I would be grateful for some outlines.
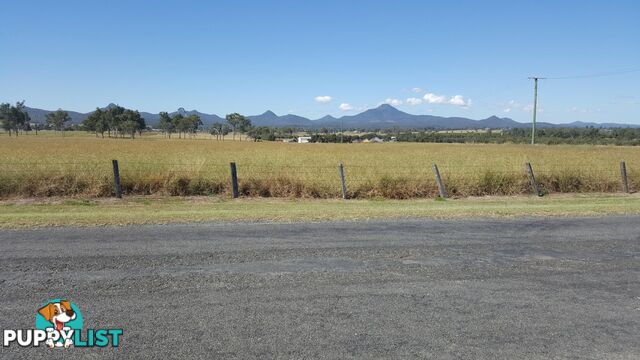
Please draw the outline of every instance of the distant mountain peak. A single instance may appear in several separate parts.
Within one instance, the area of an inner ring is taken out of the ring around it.
[[[390,114],[408,114],[404,112],[389,104],[384,103],[380,105],[376,108],[372,109],[369,109],[373,111],[384,112]]]
[[[354,121],[359,122],[394,122],[402,121],[409,118],[415,117],[416,116],[401,111],[394,107],[388,104],[382,104],[378,106],[378,107],[366,110],[363,112],[356,115],[348,116],[347,117]]]
[[[364,111],[379,112],[387,114],[407,114],[393,106],[385,103],[380,105],[376,108],[371,109]]]
[[[415,115],[404,112],[388,104],[382,104],[378,106],[354,115],[346,115],[338,118],[328,115],[313,121],[301,116],[290,114],[279,116],[272,111],[268,110],[261,115],[249,116],[254,125],[305,128],[338,127],[344,124],[344,128],[369,129],[383,129],[391,127],[396,127],[408,129],[469,129],[488,128],[495,129],[526,128],[531,127],[530,123],[521,123],[507,117],[501,118],[495,115],[481,120],[474,120],[462,117],[444,117],[429,115]],[[539,123],[539,128],[574,127],[584,127],[589,126],[611,128],[640,128],[640,125],[630,124],[576,122],[565,124]],[[213,123],[225,121],[224,119],[214,114],[201,113],[196,110],[188,111],[181,107],[175,112],[171,113],[172,116],[178,113],[185,115],[195,114],[200,116],[206,127]],[[44,123],[49,110],[26,107],[33,123]],[[74,125],[81,123],[91,113],[83,113],[67,110]],[[155,113],[140,112],[148,124],[157,124],[160,118],[159,114]],[[104,109],[109,109],[119,105],[110,102]]]

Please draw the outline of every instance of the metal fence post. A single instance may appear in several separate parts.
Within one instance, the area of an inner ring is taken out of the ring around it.
[[[432,164],[434,165],[432,166],[435,176],[439,192],[439,196],[444,199],[448,197],[448,195],[445,186],[443,182],[438,168],[436,164]]]
[[[342,162],[339,165],[339,172],[341,183],[342,195],[343,199],[347,199],[347,190],[345,178],[344,169]]]
[[[118,161],[116,160],[112,160],[112,164],[114,177],[115,190],[115,194],[117,198],[122,198],[122,193],[120,177],[119,170]]]
[[[620,164],[621,177],[622,177],[623,190],[625,193],[629,193],[630,192],[628,182],[627,171],[625,161],[621,161]]]
[[[238,198],[239,194],[238,187],[238,182],[236,164],[235,162],[231,162],[230,165],[231,174],[232,188],[232,198]]]
[[[541,191],[537,182],[534,175],[531,164],[528,161],[525,165],[527,173],[528,176],[532,187],[537,196],[542,197],[543,195],[542,191]]]

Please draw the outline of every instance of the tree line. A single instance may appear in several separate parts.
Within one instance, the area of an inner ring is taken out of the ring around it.
[[[0,104],[0,122],[3,129],[6,132],[11,136],[13,135],[17,136],[22,132],[27,132],[35,130],[37,135],[38,130],[46,129],[43,124],[32,124],[30,116],[27,111],[23,100],[22,102],[18,102],[14,105],[7,103]],[[51,129],[58,131],[63,131],[67,122],[71,120],[69,113],[60,109],[45,115],[46,123],[46,128]]]
[[[136,134],[140,135],[147,127],[146,121],[137,110],[133,110],[118,106],[110,106],[106,108],[98,108],[89,114],[79,127],[74,126],[74,130],[79,129],[94,133],[98,137],[126,137],[135,138]],[[34,130],[51,129],[62,132],[69,129],[71,118],[67,112],[60,109],[45,115],[46,127],[41,124],[33,124],[23,101],[12,105],[8,103],[0,103],[0,122],[3,129],[11,136]],[[177,132],[179,138],[194,136],[203,129],[204,125],[200,117],[196,114],[188,115],[177,113],[172,116],[166,112],[161,112],[158,126],[168,139]],[[225,116],[226,123],[215,123],[210,126],[209,133],[222,141],[227,134],[232,133],[234,141],[237,133],[244,133],[257,140],[268,132],[263,128],[257,129],[253,127],[249,118],[238,113],[232,113]]]
[[[195,135],[204,126],[199,116],[195,114],[185,116],[179,113],[172,116],[166,112],[161,112],[160,117],[159,126],[166,137],[170,138],[172,134],[177,133],[180,139],[183,134]],[[232,132],[234,141],[237,132],[246,133],[252,128],[251,120],[247,117],[237,113],[232,113],[225,116],[226,123],[215,123],[210,126],[209,131],[210,134],[216,136],[216,139],[220,139],[224,140],[224,137]]]
[[[25,109],[24,101],[20,102],[17,102],[15,106],[5,103],[0,104],[0,120],[4,131],[8,132],[9,136],[15,135],[16,137],[22,131],[30,131],[30,118]]]
[[[178,113],[172,117],[166,112],[160,112],[160,120],[159,125],[163,132],[170,138],[172,133],[178,133],[179,138],[181,138],[183,133],[187,137],[187,134],[193,136],[200,130],[203,124],[199,116],[194,114],[186,116]]]
[[[111,106],[105,109],[96,108],[82,123],[84,129],[90,132],[94,132],[96,136],[100,135],[104,138],[106,132],[109,137],[123,137],[128,136],[133,139],[136,133],[140,135],[142,131],[146,129],[146,123],[144,119],[137,110],[132,110],[119,106]]]
[[[344,135],[326,128],[315,131],[305,131],[311,138],[311,142],[356,142],[377,137],[387,141],[411,142],[450,143],[529,143],[532,130],[521,128],[498,130],[458,132],[417,129],[401,129],[397,128],[379,129],[368,133]],[[640,145],[640,128],[603,128],[588,127],[584,128],[540,128],[535,135],[539,144],[567,144]],[[132,110],[119,106],[111,106],[103,109],[97,108],[79,125],[72,125],[73,130],[85,130],[103,137],[134,137],[149,129],[145,120],[137,110]],[[52,129],[62,133],[69,128],[71,118],[67,112],[60,109],[45,115],[46,124],[32,123],[23,101],[15,104],[0,103],[0,126],[11,136],[35,130]],[[253,126],[249,118],[238,113],[225,115],[225,123],[215,122],[209,128],[207,132],[221,141],[231,132],[234,141],[237,133],[243,133],[255,141],[263,140],[274,141],[293,138],[300,129],[259,126]],[[187,138],[205,130],[202,120],[197,114],[187,115],[177,113],[172,116],[166,112],[160,112],[159,127],[167,138],[177,133],[179,138]]]
[[[516,128],[503,130],[492,130],[481,132],[473,131],[463,132],[428,130],[399,131],[395,129],[391,129],[356,135],[346,135],[342,137],[338,134],[313,133],[310,142],[316,142],[332,143],[343,142],[348,143],[361,141],[376,136],[386,141],[394,140],[400,142],[451,143],[489,143],[500,144],[504,143],[529,144],[531,137],[531,129]],[[540,144],[554,145],[561,144],[619,145],[640,145],[640,128],[600,128],[588,127],[586,128],[544,128],[536,131],[536,142]]]

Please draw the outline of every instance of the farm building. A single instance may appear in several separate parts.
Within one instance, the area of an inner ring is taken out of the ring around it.
[[[364,143],[381,143],[385,141],[377,137],[372,137],[374,138],[368,139],[363,140]]]

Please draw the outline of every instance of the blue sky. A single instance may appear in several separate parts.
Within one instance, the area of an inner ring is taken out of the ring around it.
[[[50,109],[60,108],[87,111],[112,102],[146,112],[171,111],[181,107],[219,114],[235,112],[251,115],[270,109],[279,114],[294,113],[312,118],[353,114],[386,101],[409,113],[484,118],[494,114],[528,122],[534,89],[528,75],[560,77],[640,70],[640,2],[630,1],[349,1],[26,1],[4,1],[0,31],[0,102],[26,100],[29,106]],[[617,75],[585,78],[545,80],[540,83],[540,120],[554,122],[586,121],[640,123],[640,71]]]

